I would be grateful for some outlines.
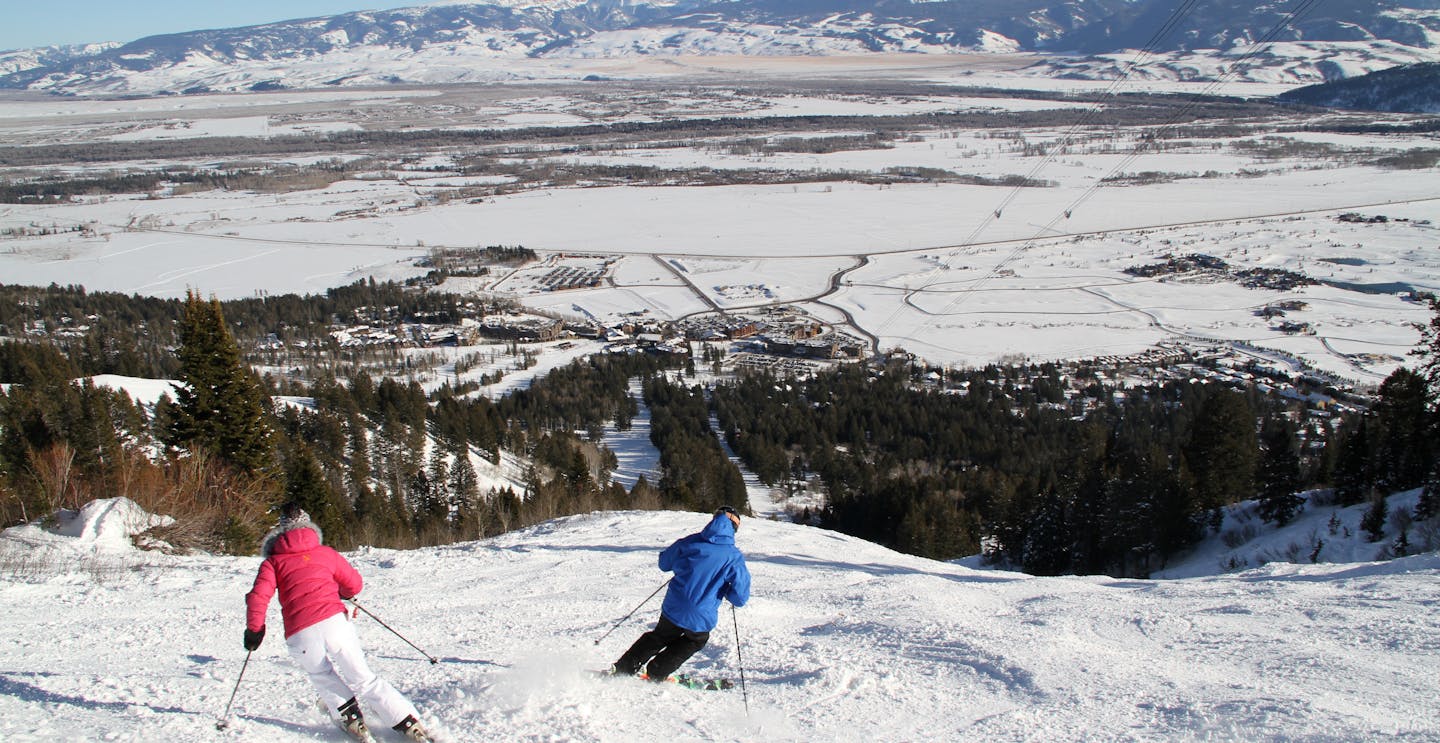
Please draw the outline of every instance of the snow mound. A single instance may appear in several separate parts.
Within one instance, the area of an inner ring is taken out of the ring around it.
[[[170,516],[152,515],[127,497],[92,500],[78,511],[63,509],[58,511],[48,520],[10,528],[0,532],[5,548],[13,549],[19,546],[80,553],[122,553],[135,550],[135,538],[153,528],[171,525],[175,521]]]
[[[118,549],[129,548],[132,544],[132,538],[152,528],[174,524],[174,519],[167,516],[151,515],[127,497],[91,501],[77,512],[64,511],[53,531],[56,535],[74,538],[79,543]]]

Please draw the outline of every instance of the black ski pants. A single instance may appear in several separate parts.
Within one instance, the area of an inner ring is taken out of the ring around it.
[[[663,681],[695,653],[707,644],[710,632],[694,632],[677,626],[662,614],[655,628],[643,634],[615,664],[616,674],[634,675],[645,665],[646,674],[651,681]]]

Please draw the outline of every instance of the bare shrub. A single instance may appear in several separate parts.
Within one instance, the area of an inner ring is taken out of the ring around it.
[[[1238,528],[1226,531],[1222,536],[1222,540],[1225,545],[1232,549],[1238,548],[1254,539],[1258,534],[1258,530],[1255,524],[1251,523],[1247,523]]]
[[[67,442],[60,442],[39,450],[27,449],[27,464],[30,473],[39,487],[42,498],[43,514],[48,514],[58,508],[77,510],[88,500],[84,496],[78,474],[75,469],[75,452]]]
[[[1419,552],[1426,552],[1440,549],[1440,515],[1423,521],[1416,522],[1414,529],[1414,549]]]
[[[168,515],[176,519],[173,524],[152,530],[152,535],[179,549],[191,549],[238,554],[254,553],[268,517],[267,513],[278,492],[278,484],[268,477],[240,475],[207,455],[194,454],[167,461],[160,469],[161,476],[136,478],[133,499],[149,512]]]
[[[1324,543],[1317,530],[1312,530],[1304,541],[1293,541],[1282,548],[1275,548],[1264,550],[1255,557],[1262,564],[1273,562],[1282,562],[1298,564],[1305,562],[1314,563],[1318,561],[1319,553],[1323,547]]]

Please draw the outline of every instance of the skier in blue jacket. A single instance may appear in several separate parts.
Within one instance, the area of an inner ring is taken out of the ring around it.
[[[743,606],[749,599],[751,578],[743,556],[735,545],[735,535],[741,520],[733,508],[721,507],[703,530],[678,540],[659,554],[660,570],[673,572],[656,627],[642,635],[612,667],[617,675],[635,675],[645,666],[644,678],[655,682],[664,681],[690,657],[707,644],[710,632],[718,624],[718,609],[723,598],[735,606]]]

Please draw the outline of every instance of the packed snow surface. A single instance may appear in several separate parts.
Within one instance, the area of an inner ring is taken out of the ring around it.
[[[441,662],[433,665],[363,612],[355,621],[373,667],[415,701],[432,727],[448,741],[584,741],[1435,740],[1440,737],[1435,660],[1440,648],[1440,557],[1430,554],[1382,563],[1272,565],[1236,574],[1167,581],[1082,577],[1038,578],[910,557],[835,532],[748,518],[737,536],[754,576],[753,601],[723,620],[689,669],[744,681],[743,688],[713,693],[595,676],[657,617],[659,600],[649,602],[607,637],[605,633],[666,580],[655,564],[657,550],[706,523],[702,514],[620,512],[566,518],[482,542],[404,552],[364,548],[348,555],[367,580],[362,605]],[[343,739],[317,711],[312,690],[283,649],[278,608],[271,607],[269,638],[248,662],[225,732],[216,729],[246,657],[241,647],[244,603],[259,558],[135,554],[126,570],[100,574],[65,563],[6,570],[0,578],[7,630],[0,639],[0,737],[7,741],[302,741]],[[5,534],[6,557],[28,549]]]

